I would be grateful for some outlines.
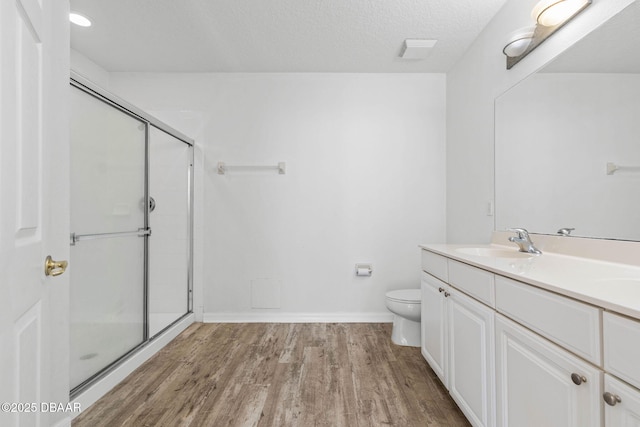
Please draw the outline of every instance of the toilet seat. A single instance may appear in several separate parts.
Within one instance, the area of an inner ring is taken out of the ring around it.
[[[405,289],[403,290],[398,290],[390,291],[386,293],[386,298],[392,301],[403,303],[416,304],[420,304],[421,300],[421,289]]]

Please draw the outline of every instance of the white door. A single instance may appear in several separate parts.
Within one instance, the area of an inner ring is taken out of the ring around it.
[[[494,323],[494,310],[454,289],[450,288],[447,299],[448,309],[448,320],[447,324],[448,334],[448,387],[451,395],[474,426],[495,426],[495,404]]]
[[[640,427],[640,391],[613,377],[605,373],[604,391],[603,396],[605,412],[605,427]]]
[[[63,1],[21,0],[2,0],[0,6],[0,401],[3,405],[0,414],[0,426],[52,425],[70,417],[68,413],[51,413],[49,405],[44,412],[42,403],[64,403],[68,401],[68,275],[44,276],[45,257],[50,254],[54,260],[67,260],[69,252],[68,228],[68,108],[67,104],[68,66],[68,5]]]
[[[496,315],[495,325],[496,335],[496,357],[497,425],[505,427],[515,426],[522,427],[601,427],[601,392],[602,372],[572,354],[501,315]]]

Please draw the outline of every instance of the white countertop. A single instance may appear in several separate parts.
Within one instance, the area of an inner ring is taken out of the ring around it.
[[[428,244],[419,246],[424,249],[467,264],[522,282],[535,286],[619,313],[640,319],[640,266],[598,260],[545,251],[542,255],[534,256],[519,253],[515,246],[492,245],[475,245]],[[458,250],[462,248],[481,248],[497,250],[503,254],[514,253],[514,257],[503,257],[472,255]]]

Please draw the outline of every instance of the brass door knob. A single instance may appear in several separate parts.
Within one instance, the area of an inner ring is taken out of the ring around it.
[[[65,272],[68,265],[68,262],[64,260],[62,261],[54,261],[50,255],[46,257],[44,271],[46,276],[59,276]]]

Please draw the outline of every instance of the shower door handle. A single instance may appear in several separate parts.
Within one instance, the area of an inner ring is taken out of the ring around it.
[[[141,237],[151,235],[151,228],[141,228],[136,231],[120,232],[105,233],[91,234],[87,234],[79,235],[75,233],[71,233],[70,238],[70,243],[72,247],[78,242],[86,240],[90,240],[103,239],[125,237],[136,236]]]
[[[156,202],[154,198],[150,196],[148,198],[148,204],[147,206],[145,202],[147,199],[143,197],[140,201],[140,208],[144,211],[148,208],[149,213],[154,211],[156,207]]]

